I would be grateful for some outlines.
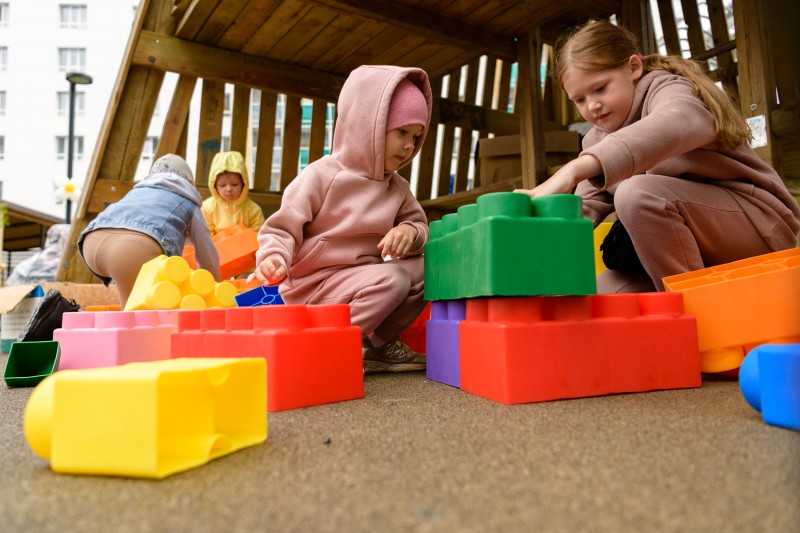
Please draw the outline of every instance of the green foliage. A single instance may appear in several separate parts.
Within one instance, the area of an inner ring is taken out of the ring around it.
[[[0,225],[1,223],[3,228],[9,225],[8,209],[6,204],[2,203],[0,203]]]

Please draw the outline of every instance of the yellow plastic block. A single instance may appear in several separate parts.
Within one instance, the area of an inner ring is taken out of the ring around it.
[[[191,269],[183,258],[178,256],[169,257],[162,255],[145,263],[141,268],[124,310],[163,309],[172,309],[178,306],[180,299],[180,291],[178,285],[183,283],[188,277]]]
[[[224,281],[217,284],[214,288],[205,298],[208,308],[221,307],[236,307],[235,297],[239,294],[236,286],[229,282]]]
[[[235,307],[236,288],[226,282],[217,283],[210,272],[204,269],[192,270],[184,257],[176,256],[168,257],[163,255],[144,264],[141,269],[131,294],[125,306],[126,311],[137,310],[204,309],[214,307]]]
[[[206,463],[210,460],[265,441],[267,437],[266,376],[265,360],[261,358],[226,359],[186,358],[93,369],[60,371],[46,378],[32,392],[24,412],[24,431],[28,443],[35,453],[50,461],[51,467],[55,472],[155,478],[159,479]]]
[[[602,222],[593,231],[595,267],[595,274],[597,275],[607,269],[602,259],[602,252],[600,251],[600,247],[603,241],[608,234],[613,223],[614,222]]]

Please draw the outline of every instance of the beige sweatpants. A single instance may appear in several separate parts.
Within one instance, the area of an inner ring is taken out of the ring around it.
[[[669,276],[795,247],[797,236],[772,208],[756,197],[713,184],[657,175],[645,174],[625,179],[614,192],[613,203],[618,217],[628,231],[645,272],[641,273],[624,273],[608,270],[598,276],[598,293],[664,291],[663,278]],[[769,242],[757,231],[752,220],[755,212],[774,227],[769,236]]]

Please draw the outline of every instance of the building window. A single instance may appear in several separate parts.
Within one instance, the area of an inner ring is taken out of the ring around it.
[[[5,115],[6,113],[6,91],[0,91],[0,115]]]
[[[84,5],[62,4],[59,6],[60,16],[60,28],[86,28],[87,12],[87,7]]]
[[[155,155],[157,146],[159,141],[159,137],[155,136],[148,136],[145,141],[142,154],[142,160],[153,160]]]
[[[86,48],[58,48],[59,58],[59,69],[64,72],[71,71],[81,71],[85,70],[86,60]]]
[[[3,46],[1,47],[0,48],[0,71],[6,71],[7,69],[8,48],[4,46]]]
[[[3,160],[4,158],[5,151],[4,148],[4,136],[0,136],[0,160]]]
[[[0,3],[0,26],[8,26],[9,14],[9,3]]]
[[[58,91],[57,96],[58,116],[65,116],[69,113],[70,97],[70,91]],[[76,91],[75,96],[75,111],[76,115],[83,115],[85,110],[85,93],[80,91]]]
[[[57,160],[64,160],[67,158],[68,144],[68,136],[56,136],[57,150]],[[75,136],[73,139],[73,160],[81,160],[83,157],[83,136]]]

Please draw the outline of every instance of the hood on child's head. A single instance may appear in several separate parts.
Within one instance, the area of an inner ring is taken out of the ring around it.
[[[173,154],[166,154],[155,161],[151,167],[150,174],[172,173],[180,176],[192,183],[194,183],[194,178],[191,169],[184,159],[177,155]]]
[[[249,185],[249,177],[247,168],[244,157],[239,151],[218,152],[212,160],[209,173],[208,185],[210,194],[219,201],[221,199],[216,190],[215,186],[217,178],[220,174],[227,172],[236,173],[241,176],[243,184],[241,196],[233,203],[238,204],[243,203],[248,196]]]
[[[421,148],[429,128],[432,105],[432,93],[427,74],[423,69],[392,66],[365,65],[353,70],[342,87],[337,104],[337,116],[331,152],[339,164],[351,171],[372,179],[384,180],[384,160],[386,132],[393,96],[399,87],[406,94],[421,93],[426,107],[422,113],[413,113],[415,122],[423,120],[424,131],[416,143],[413,156],[404,165],[408,165]],[[408,82],[413,83],[419,91],[408,91]],[[411,102],[418,102],[417,98],[412,98]]]

